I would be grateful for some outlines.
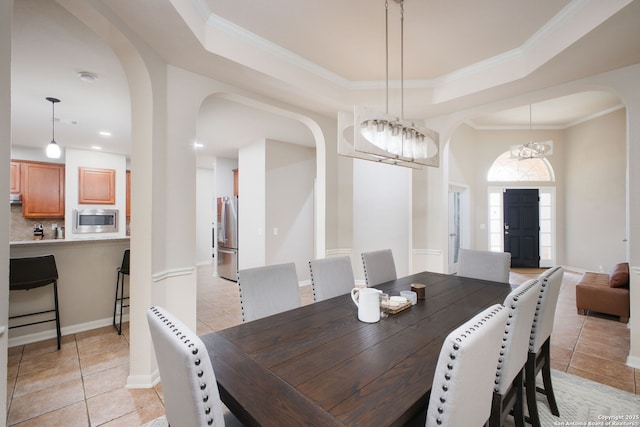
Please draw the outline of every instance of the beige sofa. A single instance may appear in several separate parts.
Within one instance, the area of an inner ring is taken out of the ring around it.
[[[620,263],[613,267],[609,274],[603,273],[595,273],[587,272],[583,274],[576,287],[576,304],[578,314],[584,315],[586,311],[592,311],[617,316],[619,317],[620,322],[628,322],[630,311],[629,288],[629,263]]]

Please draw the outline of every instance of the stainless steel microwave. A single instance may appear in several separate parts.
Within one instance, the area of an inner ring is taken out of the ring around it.
[[[109,233],[118,232],[118,210],[114,209],[77,209],[73,211],[73,233]]]

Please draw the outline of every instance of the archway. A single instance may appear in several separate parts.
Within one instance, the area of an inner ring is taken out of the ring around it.
[[[309,135],[301,145],[313,145],[315,149],[315,179],[313,217],[313,257],[325,257],[325,224],[326,176],[326,144],[324,135],[319,125],[314,119],[303,114],[280,106],[276,106],[270,103],[227,92],[215,92],[204,98],[200,106],[200,115],[207,104],[214,102],[225,102],[235,104],[267,117],[282,118],[281,125],[285,126],[287,121],[299,127],[296,135],[300,136],[300,128],[306,129]],[[198,140],[203,134],[202,123],[204,119],[200,117],[198,121]]]

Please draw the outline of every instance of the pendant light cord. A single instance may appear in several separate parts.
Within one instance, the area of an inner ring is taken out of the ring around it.
[[[385,111],[388,116],[389,113],[389,50],[388,31],[389,33],[388,26],[388,0],[385,0],[385,52],[386,74],[386,107]]]
[[[401,14],[400,19],[400,62],[401,104],[401,111],[400,118],[404,121],[404,0],[399,1]],[[389,41],[388,8],[389,7],[388,0],[385,0],[385,56],[386,72],[385,76],[386,90],[386,106],[385,110],[386,114],[389,114]]]
[[[56,102],[52,101],[52,142],[55,142],[55,103]]]
[[[404,29],[403,31],[404,23],[404,0],[401,0],[400,3],[401,17],[400,21],[401,27],[401,47],[400,51],[401,57],[400,61],[401,69],[401,114],[400,118],[404,121],[404,67],[403,63],[404,63],[403,57],[404,47]]]

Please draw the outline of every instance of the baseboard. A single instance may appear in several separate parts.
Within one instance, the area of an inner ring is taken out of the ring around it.
[[[626,364],[631,367],[633,368],[640,369],[640,357],[634,356],[629,356],[628,355]]]
[[[56,338],[56,332],[54,328],[49,330],[8,338],[8,347],[13,347],[21,345],[29,344],[49,339]],[[85,323],[61,327],[61,334],[62,336],[74,334],[107,326],[112,326],[114,318],[110,317],[109,318],[101,319]],[[123,323],[129,321],[129,315],[125,314],[122,319]]]
[[[127,379],[127,383],[124,387],[128,389],[133,389],[150,388],[154,386],[160,382],[160,377],[158,369],[155,369],[151,374],[147,375],[129,375]]]
[[[299,281],[299,287],[308,286],[312,285],[311,280],[307,279],[308,280]]]

